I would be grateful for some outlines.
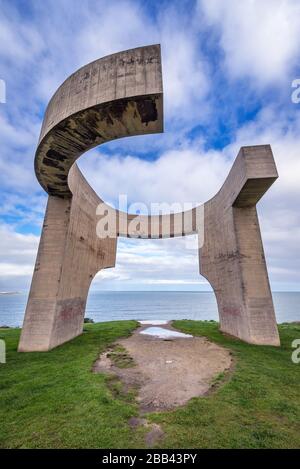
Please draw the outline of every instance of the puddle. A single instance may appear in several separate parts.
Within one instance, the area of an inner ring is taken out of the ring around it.
[[[140,324],[145,325],[163,325],[168,324],[168,321],[166,320],[157,320],[153,319],[155,320],[145,320],[139,321]]]
[[[219,383],[219,377],[231,368],[233,362],[229,351],[209,341],[203,337],[196,337],[173,330],[169,324],[162,326],[147,325],[135,330],[131,336],[120,340],[100,355],[93,367],[93,372],[106,373],[111,378],[111,391],[125,398],[128,392],[131,397],[136,394],[136,402],[140,410],[140,415],[128,422],[133,429],[142,426],[148,427],[146,441],[146,445],[151,447],[163,437],[161,429],[154,424],[150,424],[144,417],[144,413],[164,411],[183,405],[194,397],[205,395]],[[121,383],[112,379],[119,379]],[[192,338],[186,341],[185,338]],[[120,388],[116,387],[117,382]]]
[[[186,334],[168,329],[166,329],[159,327],[150,327],[146,329],[145,329],[139,333],[142,334],[149,335],[164,339],[169,338],[191,338],[194,336],[187,334]]]

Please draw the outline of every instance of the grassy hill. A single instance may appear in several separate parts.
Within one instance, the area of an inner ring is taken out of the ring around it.
[[[5,339],[7,348],[7,364],[0,364],[0,448],[145,448],[145,427],[133,429],[127,424],[130,418],[138,415],[139,411],[133,395],[122,392],[121,386],[116,386],[113,392],[106,376],[91,372],[92,365],[101,351],[120,337],[128,336],[138,324],[134,321],[120,321],[86,325],[84,333],[72,341],[47,353],[16,353],[20,329],[0,329],[0,338]],[[231,350],[236,362],[235,369],[230,377],[219,376],[214,391],[205,397],[192,399],[186,406],[172,411],[148,415],[148,420],[159,424],[166,435],[157,445],[163,448],[300,448],[300,364],[291,363],[292,340],[300,337],[300,325],[288,324],[279,326],[282,344],[280,348],[250,345],[224,336],[219,332],[217,322],[183,320],[174,322],[175,327],[185,332],[203,336]]]

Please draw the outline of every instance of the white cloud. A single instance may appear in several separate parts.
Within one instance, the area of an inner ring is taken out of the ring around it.
[[[197,28],[190,17],[188,21],[184,15],[176,14],[176,8],[164,11],[160,18],[160,41],[162,45],[164,88],[164,102],[166,115],[170,117],[181,125],[184,121],[188,122],[196,118],[203,118],[207,110],[207,104],[206,99],[210,89],[210,84],[208,76],[208,65],[202,53],[197,34]]]
[[[204,101],[209,89],[209,82],[205,72],[206,64],[201,54],[197,40],[195,27],[190,20],[187,28],[182,26],[187,17],[181,15],[179,9],[171,6],[161,7],[159,17],[156,23],[145,11],[140,4],[130,1],[121,1],[108,4],[96,15],[93,11],[87,11],[83,17],[83,24],[75,40],[75,49],[83,65],[102,56],[122,50],[156,43],[160,43],[162,47],[163,63],[164,101],[165,112],[169,119],[179,121],[180,125],[202,114],[205,110],[205,105],[199,106]]]
[[[164,278],[160,279],[158,278],[154,278],[156,279],[151,279],[143,283],[154,285],[193,285],[193,284],[198,286],[201,284],[205,284],[206,286],[207,282],[206,281],[202,281],[198,279],[197,280],[193,280],[189,279],[190,280],[178,279],[168,279]]]
[[[0,20],[0,55],[5,65],[4,71],[9,88],[21,87],[20,79],[28,84],[27,93],[34,101],[41,100],[46,104],[61,82],[77,69],[89,62],[103,56],[123,50],[161,42],[163,55],[165,107],[170,119],[180,120],[180,125],[205,112],[205,106],[201,104],[205,98],[210,85],[205,72],[205,61],[200,51],[197,35],[197,29],[180,7],[180,3],[161,6],[158,19],[148,14],[146,5],[132,0],[123,0],[108,2],[99,0],[94,2],[73,2],[61,1],[58,9],[52,2],[32,2],[33,17],[24,20],[13,6],[8,4],[3,10],[3,14]],[[16,67],[19,73],[15,75]]]
[[[217,27],[220,33],[220,44],[225,53],[225,66],[232,77],[248,77],[256,79],[255,86],[281,82],[285,79],[295,64],[295,60],[299,55],[300,13],[300,5],[299,0],[199,0],[199,19],[204,13],[206,22]]]
[[[39,241],[39,237],[31,234],[26,235],[15,232],[11,227],[2,223],[0,226],[0,237],[1,241],[0,248],[0,291],[16,290],[16,286],[23,288],[28,288],[33,270],[37,249]]]
[[[18,256],[17,263],[20,265],[26,265],[31,264],[32,266],[32,261],[35,257],[36,252],[39,240],[39,237],[31,234],[23,234],[15,232],[10,226],[2,223],[0,226],[0,235],[1,239],[0,252],[1,260],[5,263],[12,264],[10,263],[15,263],[15,257],[13,256]]]
[[[30,120],[23,119],[22,122],[19,122],[19,128],[14,124],[8,120],[8,117],[4,115],[0,115],[0,137],[2,145],[7,144],[14,148],[20,146],[24,148],[31,146],[37,143],[37,136],[39,128],[36,124]]]
[[[167,151],[158,159],[154,161],[145,161],[131,156],[123,157],[118,155],[112,156],[106,156],[95,151],[88,153],[79,161],[79,165],[88,180],[103,200],[116,203],[119,194],[127,194],[129,202],[143,202],[147,204],[158,202],[178,203],[182,204],[191,202],[198,203],[204,202],[215,194],[224,180],[230,168],[230,160],[221,152],[211,151],[205,152],[202,147],[197,145],[184,149]]]
[[[21,266],[17,264],[13,263],[2,263],[1,261],[0,266],[0,277],[5,277],[3,278],[10,277],[17,277],[28,276],[32,275],[33,269],[31,264],[27,265],[23,265]]]
[[[241,145],[271,143],[279,171],[280,177],[259,205],[263,237],[273,285],[299,283],[299,230],[300,224],[298,203],[300,196],[298,176],[300,172],[299,145],[300,119],[295,117],[298,108],[294,106],[292,119],[285,107],[279,111],[279,106],[268,106],[251,122],[240,126],[232,143],[222,150],[205,150],[203,137],[191,143],[185,134],[202,121],[209,123],[218,119],[218,109],[211,108],[210,95],[212,91],[210,62],[214,57],[205,56],[202,50],[204,43],[214,41],[217,33],[225,58],[224,91],[234,85],[237,78],[248,78],[247,85],[268,90],[268,86],[285,80],[293,68],[298,57],[298,40],[300,33],[299,0],[203,0],[198,2],[198,17],[192,7],[188,10],[179,2],[163,3],[156,15],[148,15],[145,4],[136,1],[90,2],[70,2],[62,0],[58,9],[55,2],[31,2],[32,17],[22,18],[11,2],[6,4],[0,20],[0,52],[3,77],[7,80],[8,103],[1,107],[0,123],[1,153],[0,157],[1,215],[19,218],[19,222],[1,226],[1,258],[0,281],[2,291],[9,285],[28,285],[38,243],[37,236],[19,234],[20,223],[40,224],[46,197],[41,191],[33,173],[33,157],[40,127],[41,103],[45,106],[58,85],[78,67],[103,55],[125,49],[158,42],[162,44],[165,104],[166,134],[128,139],[108,144],[117,150],[109,157],[104,147],[81,158],[80,163],[88,180],[106,201],[116,201],[117,192],[127,193],[130,201],[153,202],[202,202],[214,195],[224,180]],[[116,269],[108,269],[98,275],[95,284],[108,287],[143,284],[196,284],[204,280],[198,274],[197,253],[186,248],[183,240],[156,241],[120,241]],[[154,162],[133,157],[140,149],[144,153],[158,150],[159,156]],[[121,156],[120,146],[126,149],[127,157]],[[217,71],[222,76],[224,69],[221,62]]]
[[[182,285],[201,289],[203,284],[206,290],[211,288],[204,278],[199,275],[198,254],[196,247],[196,237],[187,237],[193,238],[194,244],[193,249],[191,249],[190,243],[186,243],[187,238],[178,238],[167,240],[134,240],[120,239],[118,243],[116,266],[114,269],[103,270],[98,274],[93,282],[93,289],[110,288],[114,288],[115,285],[122,289],[142,288],[148,285],[154,285],[158,287]]]
[[[39,56],[45,45],[42,37],[36,29],[32,28],[31,24],[26,24],[15,9],[10,12],[14,17],[13,23],[10,18],[5,15],[2,7],[2,17],[0,23],[0,54],[3,59],[16,62],[20,65],[20,62],[24,62],[28,60],[32,60]],[[16,22],[18,25],[17,29],[15,26]]]

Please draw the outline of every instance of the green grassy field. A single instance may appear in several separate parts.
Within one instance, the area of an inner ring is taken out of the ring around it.
[[[132,320],[98,324],[87,324],[83,335],[49,353],[34,353],[18,354],[16,350],[20,331],[12,329],[0,329],[0,338],[5,339],[7,347],[7,364],[0,364],[0,448],[144,448],[146,428],[131,429],[127,421],[133,416],[138,416],[139,411],[132,394],[128,395],[122,393],[120,386],[115,386],[113,391],[105,375],[92,373],[91,368],[98,354],[120,337],[128,336],[137,324]],[[173,411],[148,415],[149,421],[159,423],[165,434],[164,439],[159,442],[158,448],[300,448],[300,366],[291,362],[291,342],[300,336],[300,325],[280,325],[280,333],[282,344],[280,348],[250,345],[220,335],[216,322],[185,321],[175,321],[174,326],[185,332],[204,336],[230,349],[235,357],[235,372],[209,396],[193,399],[185,406]]]

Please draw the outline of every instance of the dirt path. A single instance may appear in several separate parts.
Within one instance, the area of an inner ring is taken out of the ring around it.
[[[213,343],[202,337],[179,337],[161,338],[144,334],[151,325],[147,324],[140,327],[128,338],[120,340],[113,348],[102,354],[94,366],[94,372],[108,372],[117,375],[128,389],[134,387],[138,389],[138,395],[137,399],[142,413],[146,412],[167,410],[184,404],[194,397],[206,394],[212,386],[218,376],[231,368],[232,358],[228,350]],[[171,324],[159,325],[162,331],[174,331]]]

